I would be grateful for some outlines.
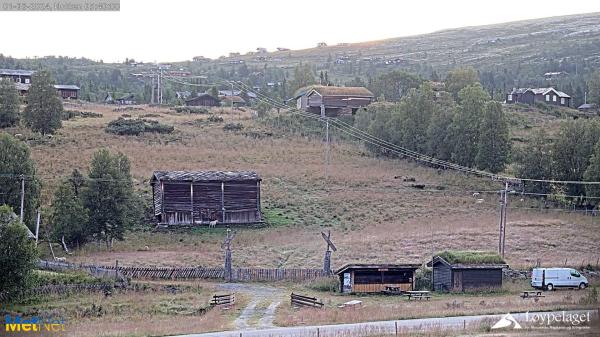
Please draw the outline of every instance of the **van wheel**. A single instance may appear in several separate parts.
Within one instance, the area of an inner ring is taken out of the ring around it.
[[[583,289],[582,290],[586,288],[587,286],[586,284],[582,282],[581,284],[580,282],[579,289]]]
[[[546,290],[551,291],[555,290],[554,289],[554,288],[553,284],[550,284],[546,285]]]

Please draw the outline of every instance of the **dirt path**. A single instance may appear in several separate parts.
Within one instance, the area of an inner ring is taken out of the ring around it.
[[[285,296],[285,292],[281,289],[268,286],[244,283],[231,283],[227,284],[221,284],[218,288],[225,291],[245,294],[251,298],[249,303],[242,311],[239,316],[234,322],[235,326],[237,330],[244,330],[260,328],[270,328],[274,327],[273,321],[275,317],[276,310]],[[264,308],[262,307],[268,302],[268,307]]]

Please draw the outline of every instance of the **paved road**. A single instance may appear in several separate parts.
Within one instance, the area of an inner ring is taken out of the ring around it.
[[[242,330],[208,333],[181,335],[175,337],[288,337],[334,337],[367,336],[371,334],[394,334],[397,325],[400,332],[436,330],[454,330],[463,329],[464,326],[471,327],[479,327],[481,323],[487,323],[493,325],[505,315],[503,313],[498,315],[457,316],[455,317],[433,318],[416,319],[392,321],[381,321],[360,323],[314,326],[307,326],[280,328],[275,328],[256,330]],[[575,310],[571,311],[566,311],[565,314],[585,314],[589,312],[592,315],[599,313],[595,310]],[[525,322],[525,313],[513,313],[512,315],[516,321]],[[528,315],[544,314],[548,314],[548,312],[541,313],[533,312]],[[562,311],[556,311],[555,314],[562,314]]]

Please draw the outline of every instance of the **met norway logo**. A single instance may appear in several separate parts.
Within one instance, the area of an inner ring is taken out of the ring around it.
[[[490,328],[493,329],[498,329],[505,328],[513,326],[513,329],[522,329],[521,325],[520,325],[510,313],[508,313],[502,317],[495,325]]]
[[[51,317],[52,318],[44,318],[36,316],[26,319],[18,315],[13,318],[11,315],[5,315],[5,324],[4,331],[12,333],[21,332],[60,332],[65,331],[65,323],[64,319]]]

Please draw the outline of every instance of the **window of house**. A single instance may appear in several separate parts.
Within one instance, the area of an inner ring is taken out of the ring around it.
[[[557,100],[557,96],[555,95],[551,96],[553,97],[553,102],[556,102]]]
[[[508,97],[508,101],[512,101],[512,94],[509,94]]]
[[[29,84],[30,83],[30,79],[26,78],[25,81],[26,84]]]
[[[20,83],[21,83],[21,78],[19,78],[21,77],[17,78],[17,82]]]
[[[561,98],[561,105],[564,105],[565,103],[565,98]]]
[[[550,100],[550,95],[546,95],[545,97],[547,102],[551,101]]]

